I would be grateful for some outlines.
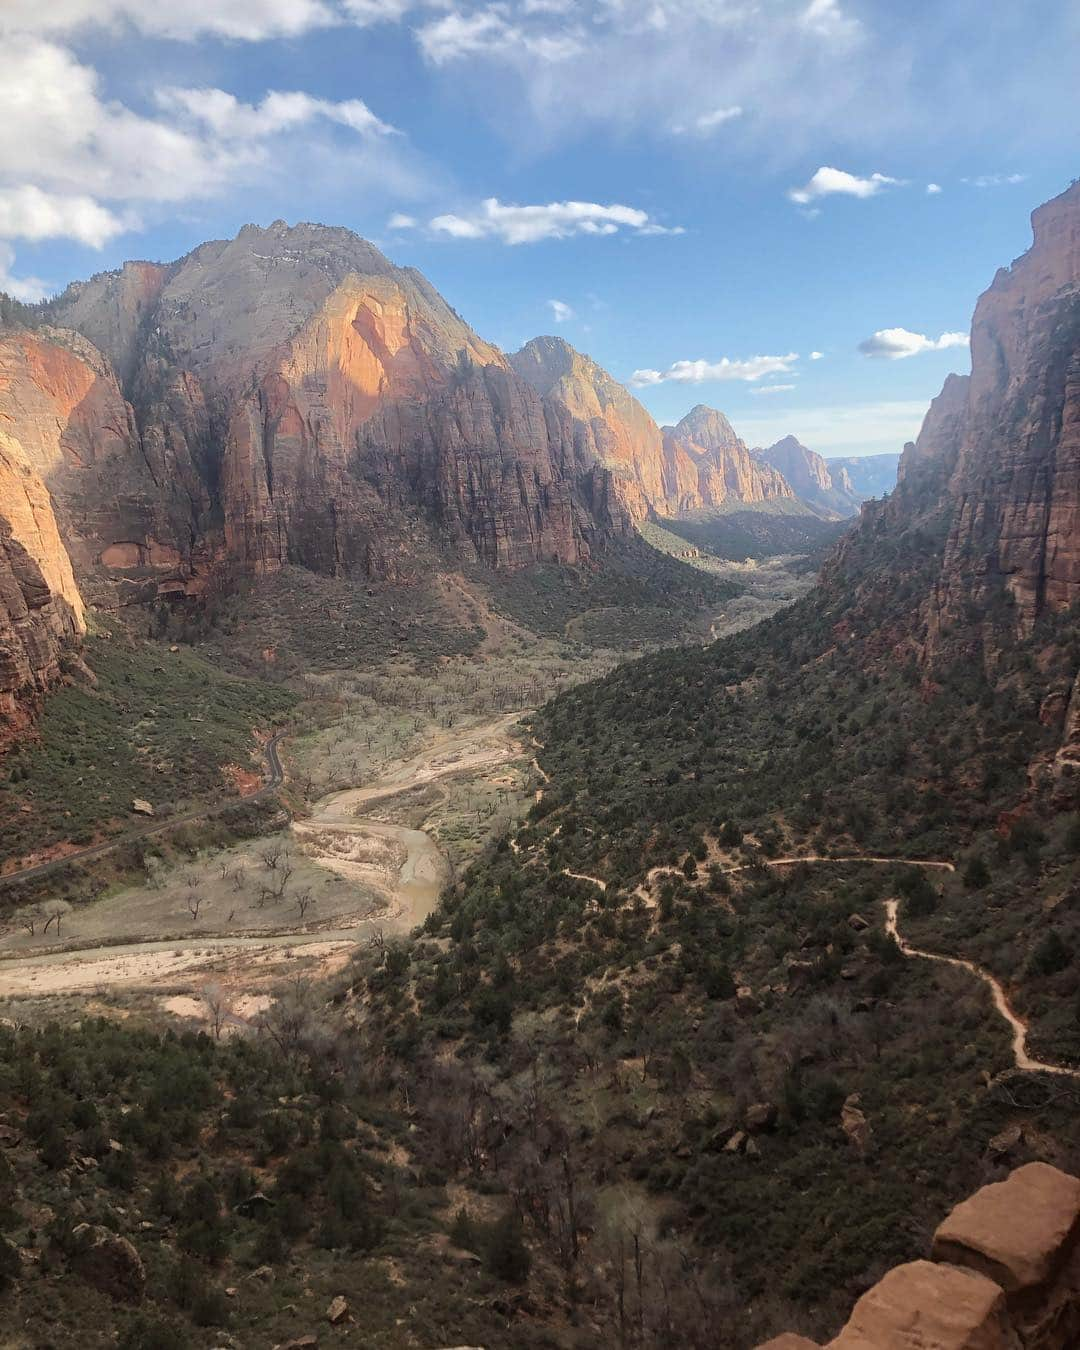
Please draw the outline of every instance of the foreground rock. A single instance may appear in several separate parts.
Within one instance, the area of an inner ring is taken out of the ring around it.
[[[1003,1182],[987,1185],[956,1207],[934,1233],[931,1261],[919,1260],[894,1268],[859,1300],[843,1330],[827,1350],[1075,1350],[1080,1344],[1080,1180],[1042,1162],[1021,1166]],[[817,1343],[789,1333],[766,1343],[758,1350],[805,1350]]]
[[[918,1261],[895,1268],[859,1300],[843,1333],[829,1344],[831,1350],[885,1350],[892,1347],[916,1350],[1013,1350],[1018,1344],[1010,1329],[1003,1290],[992,1281],[972,1271],[926,1261]]]

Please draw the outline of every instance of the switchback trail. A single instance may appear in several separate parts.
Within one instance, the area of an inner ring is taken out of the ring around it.
[[[930,952],[913,947],[903,938],[898,929],[898,900],[889,898],[885,901],[886,917],[886,932],[893,937],[905,957],[937,961],[963,969],[990,986],[995,1009],[1011,1028],[1013,1057],[1016,1069],[1028,1072],[1040,1072],[1080,1079],[1080,1070],[1044,1062],[1031,1057],[1027,1051],[1028,1026],[1013,1010],[998,979],[984,969],[965,959]]]
[[[761,867],[792,866],[802,864],[850,864],[863,863],[877,865],[907,865],[955,872],[955,865],[951,862],[938,860],[852,855],[834,857],[823,855],[807,855],[763,860],[719,869],[722,875],[731,875]],[[648,872],[644,882],[636,888],[635,893],[648,904],[654,903],[648,889],[657,876],[664,875],[685,876],[682,868],[671,866],[656,866]]]

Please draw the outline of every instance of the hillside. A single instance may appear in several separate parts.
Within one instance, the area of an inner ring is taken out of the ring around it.
[[[835,1332],[853,1299],[887,1264],[918,1256],[935,1215],[1012,1160],[1034,1157],[1074,1167],[1080,1142],[1071,1095],[1045,1076],[1017,1083],[1009,1029],[976,974],[903,954],[886,931],[887,899],[896,903],[904,939],[920,950],[966,959],[999,981],[1027,1030],[1028,1051],[1051,1067],[1079,1068],[1080,838],[1075,794],[1077,641],[1065,496],[1075,445],[1080,186],[1035,213],[1033,249],[994,281],[975,313],[972,380],[951,379],[902,463],[899,487],[842,540],[812,595],[760,626],[703,650],[660,653],[554,699],[532,722],[547,785],[525,828],[471,870],[426,926],[431,941],[413,947],[405,985],[420,1002],[410,1053],[452,1046],[473,1091],[516,1120],[499,1168],[527,1182],[529,1082],[542,1082],[549,1129],[574,1141],[575,1205],[588,1214],[589,1250],[626,1251],[648,1233],[656,1280],[671,1249],[682,1252],[697,1289],[731,1289],[666,1324],[678,1343],[701,1344],[705,1319],[724,1345],[751,1346],[768,1331]],[[364,1020],[372,1034],[403,1025],[393,1005],[370,999]],[[584,1283],[605,1278],[594,1256],[575,1253],[572,1268]]]

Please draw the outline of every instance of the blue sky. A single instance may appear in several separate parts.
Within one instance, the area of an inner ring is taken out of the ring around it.
[[[1014,0],[752,0],[185,0],[2,0],[0,19],[6,78],[0,93],[0,285],[29,299],[134,256],[168,259],[250,222],[314,220],[347,225],[380,244],[394,261],[419,267],[482,335],[510,350],[537,333],[558,332],[627,382],[661,421],[676,420],[698,401],[721,407],[751,444],[792,432],[825,454],[899,450],[949,371],[967,369],[966,333],[976,297],[1030,239],[1028,212],[1080,173],[1073,144],[1080,106],[1080,6],[1073,0],[1018,6]]]

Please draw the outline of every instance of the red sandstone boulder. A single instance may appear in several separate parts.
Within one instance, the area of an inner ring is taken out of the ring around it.
[[[1051,1282],[1080,1232],[1080,1180],[1045,1163],[1035,1162],[1016,1169],[1005,1181],[988,1185],[957,1206],[936,1230],[931,1253],[934,1259],[968,1267],[993,1279],[1011,1295]]]
[[[973,1271],[918,1260],[893,1269],[858,1301],[844,1330],[829,1345],[828,1350],[1019,1350],[1020,1343],[1010,1324],[1003,1291],[989,1279]]]

